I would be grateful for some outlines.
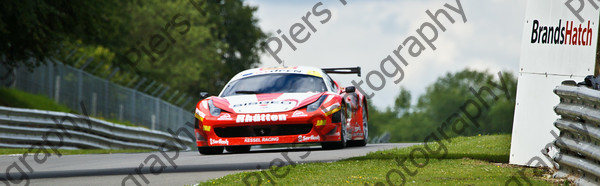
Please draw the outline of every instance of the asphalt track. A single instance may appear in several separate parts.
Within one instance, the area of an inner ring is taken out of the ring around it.
[[[227,153],[220,155],[201,155],[196,151],[168,152],[162,155],[160,152],[146,153],[114,154],[66,155],[59,157],[53,154],[43,164],[38,164],[34,158],[34,154],[30,154],[24,158],[27,164],[31,166],[33,173],[29,172],[19,160],[20,155],[8,155],[0,156],[0,164],[4,171],[0,178],[6,178],[5,169],[15,162],[27,173],[29,180],[22,180],[18,185],[22,185],[28,182],[32,185],[121,185],[125,178],[127,185],[135,185],[133,179],[126,179],[128,175],[132,175],[134,179],[144,185],[177,185],[194,184],[198,182],[220,177],[233,173],[267,168],[274,162],[285,162],[288,166],[290,162],[294,164],[316,162],[330,162],[357,156],[361,156],[371,152],[386,149],[407,147],[415,144],[403,143],[393,143],[389,144],[369,144],[365,147],[353,147],[337,150],[322,150],[319,146],[309,147],[262,149],[253,148],[250,153],[236,154]],[[13,177],[21,177],[19,173],[13,169]],[[12,185],[20,180],[12,180]],[[157,164],[150,169],[153,162]],[[43,154],[38,159],[42,158]]]

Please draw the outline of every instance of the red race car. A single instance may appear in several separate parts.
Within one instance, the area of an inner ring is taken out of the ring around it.
[[[340,73],[345,74],[354,73],[360,75],[360,67],[352,68],[333,68],[323,69],[308,67],[277,67],[275,68],[259,68],[246,70],[233,77],[218,96],[209,97],[197,103],[195,111],[195,133],[198,149],[201,154],[221,154],[224,149],[232,153],[248,152],[251,145],[313,143],[320,143],[324,149],[339,149],[348,146],[366,146],[368,134],[368,115],[366,98],[352,86],[341,88],[336,81],[332,80],[328,73]]]

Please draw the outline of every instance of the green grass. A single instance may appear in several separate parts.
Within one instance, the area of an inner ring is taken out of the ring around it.
[[[510,135],[483,135],[485,136],[461,137],[452,138],[449,140],[443,140],[443,145],[444,144],[439,153],[432,153],[435,155],[428,155],[432,158],[441,158],[442,155],[447,154],[443,159],[458,159],[467,158],[499,163],[509,163],[510,142],[511,138]],[[397,157],[402,158],[408,158],[410,152],[415,148],[423,149],[424,145],[418,145],[407,148],[393,149],[368,153],[366,156],[354,158],[353,159],[361,160],[370,159],[393,159]],[[436,151],[440,146],[436,143],[432,143],[434,144],[428,147],[433,151]],[[424,156],[420,153],[413,153],[416,157],[423,158]],[[444,153],[443,149],[447,149],[447,153]]]
[[[392,170],[400,170],[405,177],[406,184],[417,185],[502,185],[513,176],[518,176],[519,171],[523,169],[525,174],[533,185],[546,185],[559,183],[564,180],[549,180],[545,178],[549,173],[546,169],[524,168],[505,164],[508,162],[510,145],[510,135],[493,135],[489,136],[460,137],[451,139],[452,142],[443,141],[448,150],[447,156],[436,155],[429,152],[428,158],[417,150],[425,148],[422,144],[406,148],[387,150],[369,153],[365,156],[353,158],[331,163],[314,163],[283,167],[275,172],[281,174],[289,170],[289,174],[277,178],[272,173],[274,169],[257,172],[246,172],[231,175],[199,183],[199,185],[237,185],[244,184],[243,179],[247,176],[250,183],[256,183],[256,173],[261,175],[262,185],[268,185],[272,182],[283,185],[338,185],[342,184],[363,185],[373,185],[379,182],[387,184],[386,175]],[[405,158],[409,159],[404,164],[409,171],[417,171],[413,176],[409,176],[398,164],[397,159],[401,160]],[[402,178],[397,174],[391,174],[390,179],[393,183],[398,184],[402,182]],[[414,151],[412,158],[421,169],[410,163],[411,151]],[[438,146],[430,146],[430,150],[436,150]],[[272,180],[265,178],[264,174],[268,174]],[[523,179],[519,178],[522,184],[526,184]]]
[[[58,104],[53,100],[43,95],[32,94],[15,89],[8,88],[4,87],[0,87],[0,106],[34,109],[54,111],[63,112],[74,112],[74,111],[63,105]]]
[[[0,87],[0,106],[5,106],[10,107],[32,109],[44,110],[62,112],[72,113],[77,114],[82,114],[63,105],[58,103],[44,95],[38,95],[25,92],[20,90],[9,88],[4,87]],[[127,121],[121,121],[114,119],[110,119],[99,117],[95,117],[95,118],[114,123],[127,126],[138,127],[142,127],[147,128],[147,127],[131,123]]]
[[[128,121],[121,121],[114,119],[109,119],[97,117],[95,118],[99,119],[109,122],[122,125],[127,126],[136,127],[140,127],[144,128],[149,129],[148,127],[142,125],[138,125],[130,122]]]
[[[105,149],[89,149],[73,150],[69,150],[59,149],[60,154],[66,155],[83,154],[102,154],[123,153],[131,153],[152,152],[156,150],[152,150],[130,149],[123,150]],[[33,149],[30,153],[29,149],[7,148],[0,148],[0,155],[18,154],[31,153],[38,153],[38,150]],[[54,153],[54,151],[48,148],[48,152],[53,153]]]

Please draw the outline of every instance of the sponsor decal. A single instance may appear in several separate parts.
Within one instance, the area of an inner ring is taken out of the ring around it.
[[[275,142],[279,141],[279,137],[271,137],[269,138],[261,138],[261,141],[266,142]]]
[[[530,43],[535,43],[561,45],[584,46],[592,46],[592,40],[593,30],[590,26],[590,21],[587,22],[587,26],[580,24],[577,28],[573,21],[567,21],[563,22],[560,18],[557,25],[553,26],[540,25],[540,21],[536,20],[532,20],[532,31]]]
[[[203,130],[206,131],[210,131],[211,130],[211,126],[203,125]]]
[[[298,69],[295,69],[298,67],[282,67],[284,68],[278,67],[274,67],[276,68],[262,68],[258,70],[260,71],[255,72],[254,75],[262,74],[275,73],[306,73],[302,70]]]
[[[298,136],[298,140],[299,142],[314,141],[319,141],[321,140],[320,136],[316,135],[312,135],[310,136]]]
[[[261,142],[261,139],[259,138],[246,138],[245,137],[244,142],[249,143]]]
[[[299,67],[267,67],[265,68],[260,68],[260,70],[275,70],[290,69],[296,69]]]
[[[225,140],[221,139],[215,140],[211,138],[210,141],[210,145],[216,144],[219,145],[229,145],[229,142],[226,138]]]
[[[241,115],[237,115],[236,122],[237,123],[257,122],[272,121],[286,121],[287,119],[287,115],[285,114],[244,114],[246,115],[242,114]]]
[[[318,77],[322,77],[321,73],[318,72],[313,70],[310,70],[305,74],[314,76]]]
[[[231,115],[227,113],[223,114],[216,120],[232,120]]]
[[[239,104],[232,105],[231,108],[233,108],[245,106],[250,106],[257,105],[261,106],[274,105],[294,105],[297,103],[293,101],[258,101],[256,102],[251,102]]]
[[[279,137],[263,137],[261,138],[244,138],[244,142],[248,143],[252,143],[269,142],[277,142],[279,141]]]
[[[341,107],[339,103],[335,103],[330,106],[324,109],[322,109],[323,112],[328,111],[324,114],[327,116],[328,116],[342,109],[341,108]]]
[[[201,117],[201,118],[205,118],[206,114],[205,116],[205,113],[201,112],[200,110],[196,108],[195,112],[196,114],[197,115]]]
[[[297,110],[292,114],[291,118],[292,117],[306,117],[307,115],[307,114],[301,111]]]
[[[318,120],[316,124],[316,126],[320,126],[325,125],[327,120]]]
[[[275,70],[289,70],[296,69],[299,67],[269,67],[265,68],[261,68],[258,70],[262,71]]]

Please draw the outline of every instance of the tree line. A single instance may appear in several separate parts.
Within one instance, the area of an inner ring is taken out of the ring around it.
[[[254,15],[258,7],[244,5],[242,0],[118,0],[93,0],[81,1],[59,0],[46,1],[42,0],[27,0],[23,1],[0,1],[0,59],[6,67],[26,66],[32,69],[54,59],[78,68],[86,65],[85,70],[97,76],[104,77],[114,69],[119,69],[110,81],[131,86],[132,81],[140,82],[143,77],[151,80],[144,81],[142,87],[149,86],[153,80],[197,98],[199,92],[207,92],[216,95],[228,80],[240,71],[257,66],[266,34],[258,25],[258,20]],[[170,91],[162,98],[169,97],[176,91]],[[89,64],[85,64],[90,57],[94,58]]]
[[[493,73],[465,69],[455,73],[448,73],[426,87],[426,92],[418,98],[416,103],[411,103],[412,95],[406,88],[400,86],[400,93],[394,99],[394,106],[383,109],[378,109],[369,103],[369,130],[371,139],[389,133],[390,142],[419,142],[442,126],[451,121],[446,121],[454,114],[461,113],[461,107],[469,100],[477,100],[470,88],[477,90],[483,86],[488,86],[489,82],[499,85],[503,82]],[[494,98],[485,92],[482,97],[490,103],[488,109],[481,109],[481,115],[476,119],[480,127],[466,127],[461,134],[467,136],[490,134],[511,133],[514,113],[517,78],[511,73],[503,72],[503,79],[510,97],[505,96],[503,91],[492,87],[494,94],[498,96],[498,100],[490,100]],[[475,107],[468,107],[467,112],[476,113]],[[457,135],[448,131],[448,135]],[[444,130],[452,130],[447,126]]]

